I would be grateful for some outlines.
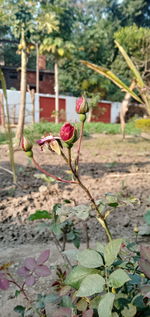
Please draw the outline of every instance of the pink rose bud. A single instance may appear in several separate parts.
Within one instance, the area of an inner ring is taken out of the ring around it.
[[[84,98],[86,97],[81,97],[77,99],[76,104],[76,112],[79,114],[86,114],[89,110],[88,104],[86,99]]]
[[[33,146],[30,140],[27,138],[23,136],[22,139],[22,149],[26,152],[27,152],[31,151]]]
[[[60,134],[61,139],[68,145],[73,145],[73,143],[75,143],[77,141],[78,137],[78,132],[76,128],[74,126],[67,122],[68,123],[66,123],[61,127]]]

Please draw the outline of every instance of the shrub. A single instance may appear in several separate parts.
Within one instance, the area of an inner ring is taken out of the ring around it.
[[[142,119],[137,119],[135,122],[135,124],[136,128],[140,129],[145,132],[150,132],[150,118],[140,118]]]

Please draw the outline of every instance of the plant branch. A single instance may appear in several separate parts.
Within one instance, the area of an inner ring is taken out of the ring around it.
[[[80,131],[80,135],[78,147],[77,153],[76,164],[77,169],[78,171],[79,164],[79,160],[81,148],[81,144],[83,135],[84,125],[84,121],[82,121],[81,124]]]
[[[108,239],[110,242],[112,239],[112,237],[106,221],[102,215],[100,214],[98,206],[97,206],[95,201],[87,187],[82,183],[78,175],[74,169],[72,165],[71,153],[71,149],[69,147],[68,150],[68,159],[70,168],[73,174],[77,180],[78,183],[80,187],[84,190],[88,197],[91,202],[92,205],[95,210],[97,215],[96,217],[98,221],[102,226],[104,229]]]
[[[52,233],[53,239],[59,253],[65,262],[67,262],[69,267],[72,268],[72,266],[68,258],[63,252],[62,246],[61,245],[53,232]]]
[[[22,286],[21,286],[16,282],[11,274],[12,273],[7,272],[7,275],[12,279],[10,280],[9,281],[9,282],[15,284],[19,289],[21,293],[22,291],[22,293],[27,301],[31,303],[31,302],[24,289],[24,282]]]
[[[46,175],[56,180],[56,181],[65,182],[63,183],[68,183],[77,184],[77,182],[73,181],[65,180],[60,178],[56,176],[51,174],[44,169],[38,164],[34,158],[32,158],[32,160],[36,168]]]

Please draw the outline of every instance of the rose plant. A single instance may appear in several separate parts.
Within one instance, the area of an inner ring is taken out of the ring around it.
[[[37,259],[33,258],[26,259],[21,267],[17,272],[24,280],[22,285],[17,283],[5,265],[1,267],[0,278],[0,288],[6,291],[12,282],[25,297],[28,303],[27,307],[15,308],[23,317],[28,309],[32,309],[33,317],[35,310],[42,317],[47,317],[46,306],[46,301],[57,304],[58,308],[53,312],[53,317],[150,317],[150,247],[143,245],[139,248],[137,241],[138,230],[135,230],[136,238],[134,243],[129,243],[121,238],[119,239],[113,239],[107,223],[107,219],[110,214],[116,207],[128,202],[119,195],[116,197],[107,194],[105,200],[95,200],[88,187],[83,182],[80,175],[80,159],[81,147],[85,121],[88,110],[87,102],[83,96],[77,100],[76,109],[80,119],[80,131],[73,125],[68,122],[61,127],[60,136],[55,137],[50,134],[41,138],[37,143],[42,150],[46,147],[55,154],[60,155],[70,169],[71,175],[71,179],[64,179],[50,173],[41,167],[34,156],[33,148],[31,143],[27,138],[23,138],[22,147],[26,154],[31,158],[34,165],[43,173],[59,182],[69,183],[79,187],[85,192],[89,201],[88,205],[71,206],[60,204],[55,205],[51,213],[47,211],[37,211],[28,218],[31,220],[47,219],[47,223],[43,224],[49,228],[60,252],[67,265],[65,269],[61,268],[57,268],[56,273],[56,279],[52,282],[50,294],[39,294],[36,301],[31,302],[26,293],[26,287],[32,287],[39,279],[39,277],[46,277],[50,274],[50,270],[45,264],[49,256],[49,251],[44,251]],[[77,249],[74,253],[68,253],[65,249],[65,244],[69,236],[79,249],[79,235],[70,218],[73,215],[84,221],[90,216],[91,211],[95,211],[95,217],[104,230],[108,242],[107,244],[97,243],[93,249],[87,245],[87,248],[81,251]],[[77,153],[74,161],[72,157],[72,149],[78,140]],[[59,240],[62,239],[62,246]]]

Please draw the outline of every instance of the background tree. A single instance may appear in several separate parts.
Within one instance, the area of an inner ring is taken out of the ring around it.
[[[117,32],[114,35],[115,40],[117,40],[121,46],[125,49],[127,53],[132,59],[132,60],[142,75],[143,79],[149,84],[150,76],[150,30],[149,28],[139,27],[134,24],[134,25],[122,28]],[[127,79],[131,80],[132,76],[132,74],[127,65],[122,55],[118,54],[114,63],[113,63],[111,68],[119,75]]]
[[[49,55],[49,59],[53,64],[54,62],[55,84],[55,123],[59,123],[59,82],[58,73],[59,65],[62,61],[65,58],[69,58],[72,51],[74,47],[72,42],[71,39],[72,28],[72,24],[74,17],[72,9],[73,9],[68,3],[66,0],[61,1],[61,8],[59,5],[58,7],[59,3],[58,1],[53,1],[53,4],[45,7],[45,10],[51,10],[55,12],[58,23],[59,29],[52,32],[44,38],[40,46],[40,52],[47,55],[50,53]],[[41,26],[46,23],[43,21],[41,21]],[[47,29],[48,33],[50,32]]]
[[[56,59],[59,59],[59,86],[62,93],[77,95],[82,94],[84,86],[88,86],[86,93],[91,94],[91,89],[95,94],[95,88],[102,90],[105,89],[105,98],[112,100],[122,100],[123,96],[122,92],[106,79],[100,78],[89,69],[80,64],[81,59],[87,60],[98,65],[111,69],[115,69],[121,77],[125,75],[126,84],[130,82],[130,78],[129,71],[122,68],[123,63],[117,49],[114,44],[114,33],[119,32],[124,27],[131,27],[134,34],[134,27],[138,27],[137,31],[139,34],[139,28],[149,26],[150,16],[150,5],[148,0],[133,0],[135,1],[125,0],[120,1],[114,0],[61,0],[46,0],[40,1],[32,0],[20,1],[10,0],[2,1],[5,5],[5,19],[3,19],[3,13],[1,13],[2,17],[0,24],[0,34],[3,34],[4,39],[15,40],[20,41],[13,35],[14,25],[12,17],[16,7],[19,3],[31,10],[33,27],[32,38],[34,42],[42,43],[47,40],[49,41],[50,52],[47,50],[47,65],[51,70],[54,66]],[[16,43],[4,43],[2,49],[5,62],[9,65],[13,65],[20,66],[20,57],[15,54]],[[28,67],[35,68],[36,62],[36,57],[35,50],[28,55]],[[67,41],[75,46],[69,57],[65,56],[66,50],[65,46]],[[51,18],[51,23],[55,24],[57,18],[59,29],[49,33],[48,28],[50,24],[50,16]],[[129,46],[127,41],[127,45],[121,43],[127,51]],[[11,14],[9,15],[8,9],[12,4]],[[134,52],[134,48],[132,52],[128,52],[130,57]],[[137,39],[135,36],[135,41],[131,45],[136,44]],[[131,39],[131,32],[127,33]],[[92,81],[96,82],[93,88]],[[2,31],[5,24],[5,32]],[[55,46],[55,53],[52,52]],[[118,66],[120,63],[121,71]],[[39,31],[40,24],[42,26]],[[37,16],[39,20],[37,23]],[[91,81],[91,88],[89,84]]]

